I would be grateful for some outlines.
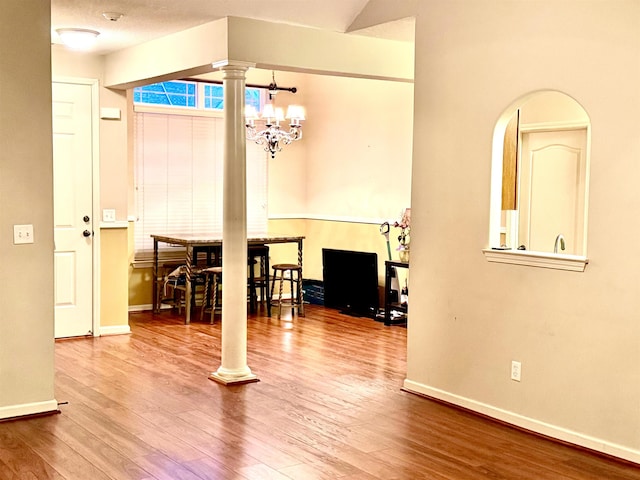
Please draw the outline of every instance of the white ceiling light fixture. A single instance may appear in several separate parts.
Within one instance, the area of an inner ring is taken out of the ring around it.
[[[288,132],[280,129],[280,122],[285,120],[284,109],[275,107],[273,103],[268,103],[264,105],[261,116],[253,106],[246,106],[245,112],[246,138],[260,145],[265,145],[264,150],[271,154],[271,158],[275,158],[276,152],[282,151],[282,146],[287,145],[295,141],[302,139],[302,128],[301,121],[305,120],[305,115],[304,108],[299,105],[289,105],[287,111],[286,117],[289,121],[290,130]],[[295,87],[291,88],[282,88],[277,86],[275,82],[274,73],[272,73],[272,83],[268,86],[269,94],[269,100],[272,102],[279,90],[286,90],[294,93],[297,91]],[[259,120],[263,120],[266,128],[262,130],[258,130],[255,122]]]
[[[57,34],[64,45],[74,50],[88,50],[94,45],[100,32],[94,30],[78,28],[61,28],[56,30]]]

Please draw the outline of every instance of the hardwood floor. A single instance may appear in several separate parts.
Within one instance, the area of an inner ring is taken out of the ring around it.
[[[68,479],[73,480],[142,479],[342,479],[346,480],[393,479],[519,479],[619,480],[640,479],[640,468],[537,437],[454,408],[401,391],[406,365],[406,328],[385,326],[373,320],[342,315],[333,310],[310,306],[306,318],[290,320],[251,316],[248,331],[248,363],[261,382],[227,388],[206,378],[220,365],[220,324],[193,323],[185,327],[181,318],[168,312],[131,314],[132,335],[60,341],[56,342],[56,398],[62,403],[59,415],[0,423],[0,479]]]

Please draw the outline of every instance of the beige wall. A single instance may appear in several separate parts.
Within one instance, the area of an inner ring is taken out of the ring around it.
[[[640,462],[640,326],[636,317],[640,308],[637,281],[640,257],[631,252],[634,239],[640,235],[640,226],[634,214],[640,206],[636,183],[640,175],[640,145],[637,141],[640,71],[638,67],[640,4],[632,1],[560,1],[554,0],[497,2],[493,0],[439,1],[421,5],[416,28],[415,141],[412,181],[413,233],[411,276],[412,306],[409,319],[407,387],[532,429]],[[494,124],[507,106],[527,93],[548,88],[568,93],[584,107],[592,122],[588,246],[589,264],[584,273],[488,263],[480,251],[488,246],[491,149]],[[522,382],[510,381],[511,360],[522,362]]]
[[[399,219],[402,211],[410,204],[413,107],[413,84],[409,83],[325,75],[275,71],[275,81],[281,87],[297,87],[298,93],[280,92],[275,99],[275,104],[284,107],[293,103],[305,106],[307,120],[303,122],[303,140],[285,147],[269,163],[269,214],[271,218],[314,218],[347,220],[379,223],[380,220]],[[253,68],[247,71],[247,83],[266,85],[272,81],[272,71]],[[210,79],[221,79],[221,73],[202,75]]]
[[[372,252],[377,254],[378,260],[378,282],[380,286],[384,285],[384,261],[389,259],[385,237],[381,235],[379,225],[374,224],[319,220],[308,220],[306,226],[307,238],[305,242],[305,278],[322,280],[322,249],[326,248]],[[397,238],[399,230],[392,227],[390,231],[390,245],[393,260],[399,260],[397,249],[398,243]],[[402,271],[400,277],[404,278],[406,272]]]
[[[560,92],[554,91],[545,91],[541,92],[537,92],[522,102],[520,108],[520,124],[568,123],[573,124],[584,123],[588,123],[589,119],[584,110],[574,99]]]
[[[151,268],[147,267],[145,268],[135,267],[134,262],[135,251],[134,248],[134,231],[135,225],[133,221],[130,221],[128,231],[128,307],[133,308],[138,310],[143,309],[150,309],[152,304],[153,273]]]
[[[346,35],[336,32],[263,21],[246,18],[228,17],[228,35],[229,59],[253,62],[259,67],[268,68],[279,66],[283,70],[331,73],[339,72],[350,77],[367,77],[409,80],[413,78],[413,45],[409,43],[390,41],[378,38],[355,35]],[[272,48],[274,41],[289,44],[295,43],[296,48]]]
[[[309,119],[305,128],[307,156],[307,188],[306,211],[310,215],[323,218],[362,219],[376,222],[380,220],[399,219],[402,211],[410,204],[413,110],[413,84],[363,79],[316,75],[308,77],[306,99]]]
[[[54,333],[53,263],[52,152],[50,50],[50,16],[49,1],[25,0],[18,2],[4,2],[0,23],[0,113],[0,193],[3,206],[0,210],[0,248],[4,282],[0,294],[0,418],[57,410],[54,395],[53,337]],[[13,228],[14,224],[33,224],[34,244],[13,245]]]
[[[128,284],[127,280],[128,254],[128,228],[101,228],[101,247],[100,252],[101,260],[100,319],[100,334],[128,333]]]

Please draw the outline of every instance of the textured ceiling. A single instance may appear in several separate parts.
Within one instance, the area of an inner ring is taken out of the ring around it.
[[[154,0],[51,0],[52,39],[53,43],[60,43],[55,28],[85,28],[99,31],[100,35],[92,53],[104,54],[228,16],[244,17],[317,28],[339,32],[346,32],[370,0]],[[413,22],[409,20],[398,20],[393,22],[361,30],[353,33],[405,41],[413,41]],[[103,18],[103,12],[117,12],[124,15],[116,22]],[[384,4],[393,10],[394,0],[387,0]]]

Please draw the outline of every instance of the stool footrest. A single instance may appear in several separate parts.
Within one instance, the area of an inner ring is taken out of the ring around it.
[[[296,307],[300,306],[299,301],[298,303],[297,299],[292,299],[284,298],[280,300],[276,299],[272,299],[271,304],[271,305],[276,306],[282,305],[285,306],[292,306]]]

